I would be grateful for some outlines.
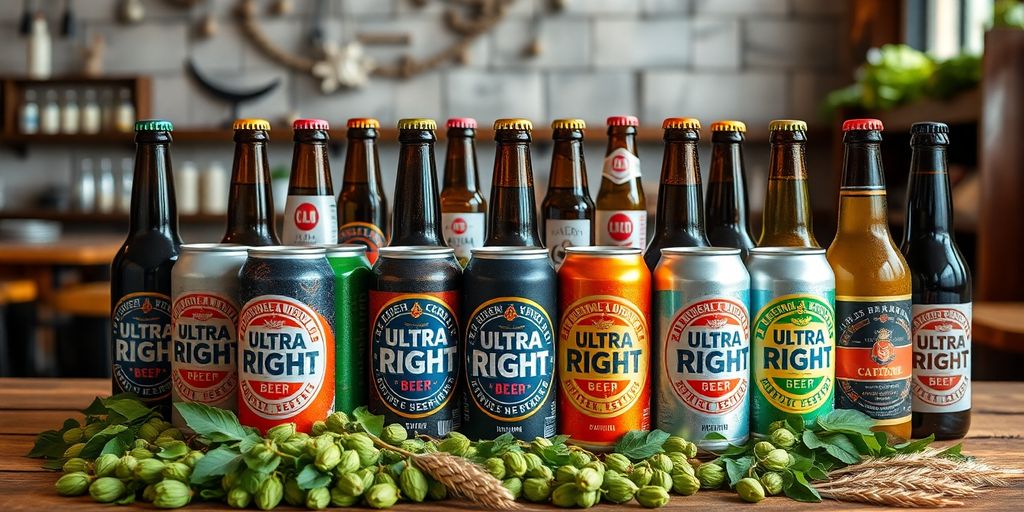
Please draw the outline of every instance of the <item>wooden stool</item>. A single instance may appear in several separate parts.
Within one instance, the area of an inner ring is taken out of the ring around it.
[[[70,321],[64,322],[58,330],[57,341],[57,367],[59,377],[109,377],[111,368],[111,329],[109,321],[110,309],[110,282],[93,282],[68,286],[56,291],[52,301],[54,312],[71,317]]]
[[[1024,302],[975,302],[973,306],[973,325],[972,340],[975,346],[975,378],[987,380],[993,379],[1014,380],[1021,380],[1020,364],[1024,358]]]
[[[38,296],[38,290],[35,281],[28,279],[0,280],[0,376],[34,376],[36,363],[36,303]]]

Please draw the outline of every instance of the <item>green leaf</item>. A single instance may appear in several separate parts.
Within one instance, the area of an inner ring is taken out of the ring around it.
[[[518,445],[517,439],[510,433],[505,433],[492,440],[482,441],[477,444],[477,450],[475,458],[482,460],[493,457],[497,457],[502,455]]]
[[[651,431],[639,431],[639,430],[627,432],[615,446],[614,451],[624,455],[634,461],[642,460],[662,451],[662,444],[671,436],[666,432],[656,429]]]
[[[819,449],[823,448],[828,454],[847,464],[853,464],[860,461],[860,456],[855,447],[844,434],[840,433],[820,436],[811,430],[805,430],[802,437],[804,443],[808,448],[815,449]]]
[[[790,429],[797,433],[803,432],[806,428],[806,423],[804,419],[801,415],[793,413],[787,413],[785,418],[786,422]]]
[[[806,476],[814,480],[824,480],[829,478],[827,472],[824,468],[819,465],[813,465],[806,470]]]
[[[219,500],[225,497],[225,493],[223,489],[219,488],[207,489],[202,489],[199,493],[200,498],[207,501],[212,501]]]
[[[259,434],[248,433],[246,437],[242,439],[238,446],[239,452],[245,453],[249,451],[254,446],[263,443],[263,439]]]
[[[816,464],[812,453],[808,456],[803,455],[792,450],[790,453],[793,459],[793,464],[790,465],[790,469],[797,471],[807,471]]]
[[[538,454],[546,464],[553,466],[562,466],[570,463],[570,454],[567,445],[563,443],[545,447]]]
[[[551,445],[558,445],[562,444],[563,445],[570,439],[570,435],[561,434],[553,437],[548,440],[553,444]]]
[[[362,406],[355,409],[352,414],[356,422],[362,426],[365,431],[375,436],[380,436],[384,427],[384,415],[375,415],[369,412],[367,406]]]
[[[64,464],[66,463],[67,459],[63,458],[59,458],[55,459],[50,459],[44,462],[41,466],[42,468],[47,470],[58,471],[62,470]]]
[[[875,432],[873,436],[878,447],[877,456],[888,456],[896,453],[896,450],[888,444],[888,434],[885,432]],[[866,435],[862,438],[866,440]]]
[[[110,453],[120,457],[128,450],[130,445],[136,437],[135,433],[129,429],[118,434],[109,440],[103,447],[100,454],[101,455]]]
[[[203,457],[199,459],[196,463],[190,478],[191,483],[201,485],[207,483],[228,473],[233,472],[237,469],[242,462],[242,454],[236,449],[225,446],[221,446],[210,451]]]
[[[847,409],[837,409],[826,415],[818,417],[816,421],[818,426],[824,430],[832,432],[850,433],[859,435],[870,436],[875,434],[870,430],[874,422],[869,416],[859,411]]]
[[[719,432],[710,432],[704,436],[704,441],[719,440],[726,440],[727,438]]]
[[[786,496],[794,500],[804,502],[821,502],[821,495],[813,488],[805,477],[803,472],[799,471],[792,471],[792,481],[784,488]]]
[[[99,456],[105,448],[107,443],[121,433],[128,431],[128,427],[124,425],[116,424],[108,426],[96,434],[86,442],[79,456],[88,459],[93,459]]]
[[[331,476],[320,472],[316,467],[311,464],[304,467],[296,476],[296,482],[299,488],[305,490],[312,489],[318,487],[325,487],[330,484]]]
[[[962,444],[958,443],[938,452],[935,456],[958,461],[968,461],[974,458],[962,455]]]
[[[928,435],[928,437],[916,440],[910,441],[894,445],[893,448],[897,453],[904,454],[920,452],[935,440],[934,434]]]
[[[64,443],[61,433],[55,430],[50,430],[41,433],[36,438],[34,446],[26,456],[33,458],[60,458],[67,449],[66,443]]]
[[[120,398],[109,398],[104,400],[104,404],[111,413],[116,413],[122,417],[124,421],[130,423],[150,415],[154,411],[145,406],[136,399]]]
[[[174,405],[192,430],[214,442],[240,441],[247,436],[246,432],[241,426],[237,418],[232,412],[194,402],[178,402]]]
[[[135,503],[136,497],[136,492],[129,492],[114,502],[117,505],[131,505]]]
[[[754,456],[746,456],[735,459],[727,458],[723,459],[729,479],[729,486],[734,487],[739,480],[748,476],[751,469],[755,462]]]
[[[163,445],[157,455],[159,458],[166,459],[177,459],[189,453],[189,448],[184,442],[177,440],[170,442]]]
[[[743,455],[748,453],[752,449],[752,445],[745,446],[732,444],[730,443],[722,452],[718,453],[719,457],[724,458],[735,458]]]
[[[107,408],[104,404],[104,399],[96,396],[89,406],[82,410],[81,411],[84,415],[89,416],[104,416],[108,414]]]

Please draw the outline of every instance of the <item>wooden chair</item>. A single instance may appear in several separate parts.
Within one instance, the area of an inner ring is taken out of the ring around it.
[[[63,287],[55,292],[52,303],[53,309],[57,314],[69,317],[68,321],[62,323],[57,332],[57,371],[59,377],[109,377],[111,365],[110,291],[110,282],[92,282]]]

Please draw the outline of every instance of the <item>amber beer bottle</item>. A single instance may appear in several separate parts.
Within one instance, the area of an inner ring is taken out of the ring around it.
[[[595,239],[597,245],[612,245],[634,247],[643,250],[647,245],[647,214],[636,142],[638,119],[633,116],[613,116],[607,118],[608,132],[608,143],[602,169],[602,179],[596,202],[595,223]]]
[[[389,241],[389,246],[446,246],[441,229],[441,218],[434,152],[436,122],[431,119],[419,118],[401,119],[398,123],[400,148],[395,193],[395,201],[392,218],[392,235]]]
[[[654,233],[644,257],[648,268],[653,272],[661,257],[661,249],[668,247],[698,247],[709,246],[705,231],[704,220],[703,195],[697,150],[700,128],[699,120],[692,118],[666,118],[663,123],[665,147],[661,173]]]
[[[329,125],[327,121],[316,119],[298,119],[293,122],[294,144],[292,163],[285,213],[283,236],[285,245],[337,245],[337,208],[333,190],[327,151],[328,133]]]
[[[911,403],[910,389],[912,370],[911,317],[911,278],[908,266],[889,233],[886,194],[880,150],[882,123],[874,119],[852,119],[844,122],[844,158],[836,237],[827,251],[827,258],[836,276],[836,385],[835,408],[859,410],[875,420],[875,428],[906,439],[910,437]]]
[[[267,156],[268,133],[270,126],[268,121],[261,119],[238,119],[233,124],[235,148],[228,204],[227,229],[221,242],[250,246],[281,245],[276,230],[275,212],[273,202],[270,172]]]
[[[817,248],[819,245],[813,234],[812,215],[809,198],[805,157],[806,132],[807,126],[803,120],[773,120],[769,124],[770,156],[769,177],[763,214],[762,231],[757,246],[788,246]]]
[[[740,248],[743,256],[755,246],[748,229],[748,202],[742,146],[746,127],[741,121],[714,121],[710,127],[712,134],[712,151],[705,205],[707,238],[712,246]]]
[[[536,215],[536,199],[534,194],[532,164],[530,150],[532,123],[525,119],[512,118],[496,120],[494,124],[495,138],[497,145],[492,178],[487,235],[484,246],[520,246],[543,247],[538,233]]]
[[[388,204],[382,185],[377,143],[378,131],[380,127],[378,120],[369,118],[352,118],[347,120],[347,150],[342,184],[337,201],[339,211],[338,244],[359,243],[367,246],[367,257],[371,265],[376,261],[379,248],[387,244],[387,224]]]
[[[964,437],[969,428],[971,419],[971,344],[972,294],[971,275],[953,236],[953,214],[949,179],[946,160],[949,127],[942,123],[923,122],[912,125],[910,142],[912,149],[905,227],[901,250],[910,267],[912,282],[912,333],[914,345],[912,419],[912,437],[921,438],[934,434],[938,440]]]
[[[483,245],[486,227],[486,216],[487,204],[480,192],[475,142],[477,123],[474,118],[452,118],[447,121],[447,149],[443,181],[443,188],[440,195],[444,238],[448,246],[453,248],[461,265],[466,266],[470,258],[472,249]]]
[[[111,267],[112,387],[112,394],[132,392],[150,407],[156,407],[166,420],[170,418],[171,365],[169,354],[171,339],[171,270],[179,254],[181,242],[178,232],[178,222],[169,149],[172,125],[168,120],[144,120],[136,122],[136,152],[128,236],[114,258]]]
[[[593,224],[595,206],[590,196],[584,159],[583,142],[585,123],[582,119],[557,119],[552,124],[554,145],[547,193],[541,204],[544,244],[548,249],[550,258],[556,269],[562,265],[568,247],[594,245]]]

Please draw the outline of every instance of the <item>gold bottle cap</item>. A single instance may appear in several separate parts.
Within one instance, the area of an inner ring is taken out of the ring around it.
[[[772,131],[807,131],[807,123],[801,120],[783,119],[778,120],[772,120],[769,124],[769,130]]]
[[[427,118],[407,118],[398,120],[398,130],[436,130],[437,126],[435,120]]]
[[[380,129],[380,124],[378,120],[373,118],[351,118],[347,120],[347,128],[360,129]]]
[[[242,118],[234,121],[232,128],[234,130],[256,130],[269,131],[271,128],[270,122],[265,119],[253,118]]]
[[[713,132],[717,132],[724,131],[746,133],[746,126],[744,122],[733,120],[721,120],[719,121],[714,121],[710,126],[710,130]]]
[[[568,118],[564,119],[557,119],[552,122],[551,129],[559,129],[582,130],[586,128],[585,122],[583,119],[573,118]]]
[[[503,119],[498,119],[494,122],[493,129],[496,130],[525,130],[530,131],[534,128],[530,120],[522,118],[505,118]]]
[[[699,130],[701,126],[699,119],[693,118],[672,117],[664,119],[662,129],[694,129]]]

